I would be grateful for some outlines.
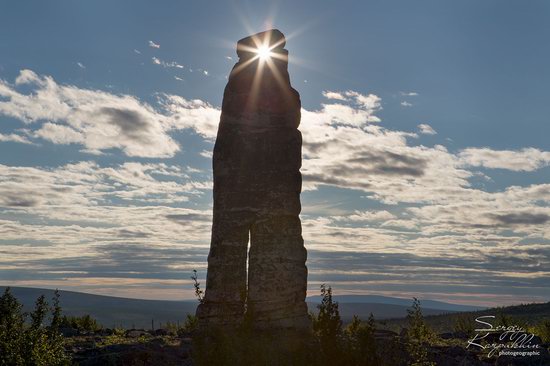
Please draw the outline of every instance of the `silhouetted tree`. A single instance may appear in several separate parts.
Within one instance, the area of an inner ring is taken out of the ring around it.
[[[56,289],[54,293],[54,295],[52,299],[52,310],[51,308],[52,316],[51,325],[50,327],[52,332],[58,332],[61,325],[62,319],[62,310],[60,304],[60,294],[58,289]]]
[[[367,322],[363,322],[355,315],[353,318],[351,323],[347,326],[345,331],[346,335],[346,351],[345,349],[347,364],[352,365],[363,365],[367,366],[380,364],[377,353],[376,342],[374,336],[376,326],[373,314],[371,313],[368,318]]]
[[[23,347],[24,329],[24,317],[22,311],[22,306],[12,294],[11,290],[8,286],[0,300],[0,365],[23,365],[23,356],[22,351]]]
[[[26,366],[29,365],[46,366],[69,365],[69,358],[65,355],[63,338],[53,326],[46,327],[45,322],[49,311],[48,304],[43,295],[37,299],[33,310],[30,315],[30,324],[25,324],[25,315],[22,311],[22,306],[12,294],[8,287],[0,299],[0,365]],[[52,311],[52,322],[61,312],[60,308]]]
[[[204,293],[202,289],[200,287],[200,283],[198,282],[198,278],[197,271],[195,270],[193,270],[193,274],[191,277],[191,278],[193,281],[194,288],[195,292],[195,296],[196,296],[200,304],[202,304],[204,301]]]
[[[412,359],[411,366],[435,366],[434,362],[429,362],[426,346],[429,342],[433,340],[434,336],[433,332],[428,327],[425,323],[420,306],[420,302],[417,298],[413,298],[413,303],[411,308],[406,310],[408,311],[407,319],[408,323],[407,336],[407,349]]]
[[[31,329],[35,330],[41,328],[44,322],[46,316],[48,312],[48,304],[46,300],[44,295],[40,295],[35,303],[35,307],[34,311],[30,314],[31,318]]]
[[[318,304],[318,312],[317,316],[312,318],[313,322],[313,328],[319,340],[322,352],[328,364],[336,364],[341,360],[342,352],[342,321],[339,312],[339,307],[337,302],[333,301],[331,287],[324,284],[320,285],[322,298],[320,306]]]

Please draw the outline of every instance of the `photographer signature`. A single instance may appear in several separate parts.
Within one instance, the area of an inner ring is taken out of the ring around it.
[[[498,352],[507,349],[535,350],[541,347],[537,344],[533,343],[534,334],[527,332],[524,328],[515,325],[511,326],[494,326],[489,321],[489,319],[495,319],[496,316],[488,315],[486,316],[481,316],[475,319],[475,322],[487,326],[484,328],[479,328],[474,330],[476,333],[474,337],[468,341],[466,348],[472,346],[481,348],[489,351],[488,356],[489,358]],[[480,342],[489,336],[489,334],[499,333],[498,342],[482,344]]]

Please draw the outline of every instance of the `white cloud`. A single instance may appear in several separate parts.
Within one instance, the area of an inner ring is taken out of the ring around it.
[[[357,105],[362,109],[366,110],[372,113],[380,109],[381,109],[381,98],[373,94],[364,95],[360,93],[353,91],[346,91],[345,95],[348,101],[353,102]]]
[[[80,132],[68,126],[48,122],[43,124],[41,128],[35,131],[34,131],[33,135],[38,138],[41,138],[52,142],[58,144],[65,144],[80,143],[84,142],[84,135]]]
[[[84,161],[55,168],[27,167],[12,167],[0,164],[0,206],[16,209],[20,208],[35,212],[44,209],[44,214],[54,206],[72,206],[76,208],[83,206],[113,205],[114,199],[126,201],[123,205],[145,203],[159,203],[174,204],[180,202],[187,202],[191,196],[200,195],[202,190],[207,190],[211,188],[210,182],[195,181],[190,177],[191,169],[159,163],[146,163],[128,162],[113,166],[100,166],[92,161]],[[49,212],[50,217],[71,221],[70,215],[66,216],[61,212]]]
[[[86,69],[86,66],[80,62],[77,62],[77,66],[82,69]]]
[[[425,286],[435,293],[466,293],[472,282],[492,296],[504,286],[539,289],[548,277],[550,229],[550,184],[514,186],[495,191],[486,191],[469,181],[480,174],[470,169],[477,167],[503,168],[518,171],[532,171],[549,165],[548,152],[527,148],[515,151],[474,148],[452,153],[442,145],[426,146],[408,143],[416,133],[386,129],[376,115],[383,105],[377,95],[347,91],[338,93],[342,98],[333,98],[316,110],[302,110],[304,190],[321,190],[328,186],[337,187],[337,204],[315,202],[317,194],[304,193],[303,231],[310,255],[308,264],[314,283],[336,273],[346,273],[346,281],[334,282],[342,289],[365,285],[369,290],[378,286],[381,292]],[[208,247],[212,213],[204,201],[203,193],[211,190],[211,173],[167,164],[130,162],[107,166],[88,161],[56,167],[16,167],[0,165],[0,204],[3,215],[0,219],[0,235],[6,243],[0,265],[47,271],[59,270],[58,261],[81,260],[106,266],[113,262],[127,277],[127,281],[141,281],[135,278],[136,263],[124,263],[130,251],[135,259],[145,248],[162,250],[164,257],[152,252],[145,263],[163,264],[149,273],[139,265],[140,275],[146,274],[157,280],[158,273],[173,273],[204,264],[204,259],[182,262],[179,251]],[[30,128],[28,136],[65,144],[78,144],[90,152],[100,153],[110,148],[118,148],[128,155],[161,157],[173,155],[177,149],[162,150],[174,130],[190,129],[209,143],[215,139],[220,110],[201,100],[188,100],[179,96],[160,94],[154,107],[130,95],[119,95],[58,84],[53,79],[25,70],[18,76],[16,84],[28,84],[23,93],[16,85],[0,82],[0,113],[20,119]],[[29,253],[18,242],[46,242]],[[91,283],[86,279],[64,274],[66,282]],[[97,142],[99,131],[117,131]],[[206,158],[212,157],[209,149],[197,153]],[[85,268],[86,276],[93,276],[94,268]],[[128,248],[122,255],[112,248]],[[133,111],[124,123],[125,111]],[[116,278],[121,287],[127,282]]]
[[[401,92],[399,93],[403,96],[408,96],[410,97],[416,96],[420,95],[416,92]]]
[[[302,172],[304,177],[304,190],[316,189],[323,184],[373,193],[375,198],[385,203],[394,204],[401,202],[423,202],[446,199],[453,189],[461,191],[469,185],[468,178],[473,174],[466,170],[460,169],[457,159],[442,146],[438,145],[431,148],[423,146],[409,146],[406,139],[417,135],[409,132],[388,130],[372,122],[380,121],[375,115],[381,99],[373,95],[363,96],[348,92],[343,95],[349,98],[346,103],[324,104],[319,111],[302,110],[302,120],[301,127],[304,143],[303,151],[304,157]]]
[[[336,221],[366,222],[375,221],[382,221],[391,220],[397,218],[393,214],[385,210],[373,211],[359,211],[357,210],[350,214],[339,216],[332,216],[331,218]]]
[[[4,134],[0,133],[0,142],[13,142],[27,144],[32,144],[32,143],[27,137],[13,133],[8,134]]]
[[[430,125],[426,124],[419,124],[418,126],[418,130],[419,128],[421,134],[432,135],[438,134],[437,133]]]
[[[0,166],[0,227],[2,246],[0,265],[3,280],[10,282],[7,273],[11,267],[21,273],[17,279],[18,283],[51,283],[56,278],[68,285],[79,281],[84,286],[93,286],[95,276],[101,277],[106,271],[116,271],[116,286],[123,288],[134,281],[137,271],[148,277],[148,283],[156,282],[159,273],[177,278],[195,268],[204,269],[204,259],[196,254],[199,247],[205,254],[211,225],[211,210],[179,207],[192,198],[211,188],[211,183],[196,181],[191,175],[192,169],[162,164],[127,163],[103,167],[93,162],[82,162],[53,168]],[[32,250],[23,249],[29,245],[33,246]],[[104,289],[105,283],[95,285]]]
[[[187,100],[179,96],[162,94],[160,99],[162,108],[167,112],[170,117],[167,121],[168,127],[172,129],[192,129],[201,136],[207,139],[214,139],[216,135],[220,114],[219,110],[208,103],[200,100]]]
[[[494,150],[490,148],[468,148],[463,150],[459,154],[460,161],[466,166],[483,167],[493,169],[505,169],[515,171],[533,171],[550,165],[550,152],[541,150],[534,148],[526,148],[519,150]]]
[[[354,107],[355,109],[368,112],[374,120],[370,120],[376,122],[380,120],[372,114],[374,112],[381,109],[381,98],[373,94],[365,95],[355,91],[348,90],[344,92],[328,91],[323,91],[322,94],[325,98],[333,100],[338,100],[344,102],[350,106]],[[342,108],[342,104],[328,104],[329,108]],[[346,119],[346,118],[350,116],[343,116],[342,120]]]
[[[414,105],[411,103],[406,101],[402,101],[400,104],[401,106],[406,107],[411,107]]]
[[[152,61],[154,64],[162,66],[166,68],[175,68],[182,69],[185,67],[184,66],[174,61],[170,62],[167,62],[160,59],[156,57],[152,57]]]
[[[175,129],[193,129],[203,135],[212,135],[212,130],[216,128],[219,117],[219,110],[202,101],[188,101],[180,97],[165,95],[159,99],[159,109],[128,95],[115,95],[107,92],[57,84],[51,77],[38,75],[30,70],[22,70],[14,86],[0,80],[0,96],[6,100],[0,100],[0,113],[20,120],[29,125],[40,125],[36,129],[30,132],[31,136],[60,144],[78,143],[84,146],[86,151],[97,153],[109,149],[119,149],[129,156],[152,157],[171,157],[180,149],[179,145],[168,133]],[[16,87],[25,84],[32,89],[27,93],[19,92]]]
[[[41,78],[35,73],[31,70],[25,69],[20,71],[19,75],[16,77],[15,82],[16,85],[32,84],[36,84],[42,86],[46,85],[46,83],[50,80]],[[10,96],[8,95],[10,94],[6,95],[4,96]]]
[[[206,158],[211,159],[213,156],[213,151],[209,150],[204,150],[200,152],[199,155]]]
[[[345,96],[342,94],[338,92],[327,91],[323,91],[323,96],[328,99],[345,100],[346,100]]]
[[[160,44],[158,44],[150,40],[148,43],[149,47],[153,48],[158,49],[160,48]]]

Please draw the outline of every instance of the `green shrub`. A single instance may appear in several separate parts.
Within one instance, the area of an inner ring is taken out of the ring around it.
[[[546,343],[550,343],[550,319],[544,319],[536,325],[534,329],[534,333],[541,338],[542,342]]]
[[[407,350],[412,360],[410,364],[412,366],[435,366],[434,362],[429,362],[426,347],[425,345],[435,341],[435,335],[431,329],[426,324],[423,317],[420,305],[420,301],[416,298],[413,298],[413,303],[411,308],[406,310],[408,311],[407,319],[408,323],[407,334]]]
[[[342,322],[339,312],[339,304],[333,300],[331,287],[323,284],[320,286],[322,299],[321,304],[317,306],[318,310],[317,315],[311,314],[312,323],[314,334],[318,340],[322,356],[327,364],[335,365],[342,362],[344,345]]]
[[[171,335],[182,336],[186,335],[189,333],[195,332],[198,327],[198,318],[194,315],[188,313],[186,319],[183,325],[180,325],[178,321],[178,323],[168,322],[165,324],[165,328]]]
[[[351,323],[345,328],[345,344],[346,364],[353,365],[378,365],[381,363],[377,353],[376,341],[374,337],[376,326],[373,314],[371,313],[366,323],[362,321],[356,316],[354,316]]]
[[[97,332],[103,329],[103,327],[97,320],[93,318],[88,314],[81,316],[63,316],[60,322],[60,326],[63,327],[73,328],[79,331],[90,332]]]
[[[471,315],[467,315],[462,314],[458,315],[457,315],[453,325],[453,331],[456,333],[463,333],[469,336],[473,335],[475,327],[474,321],[472,320]]]
[[[198,328],[198,319],[197,315],[187,314],[186,320],[184,324],[183,329],[185,332],[195,332]]]
[[[501,309],[499,307],[495,321],[496,325],[497,326],[510,327],[508,326],[516,325],[516,323],[512,317],[508,315],[503,313]]]
[[[8,286],[0,300],[0,365],[20,365],[24,364],[22,351],[24,346],[24,317],[22,311],[22,306],[12,294]]]
[[[193,281],[193,283],[195,294],[200,304],[204,303],[204,291],[200,288],[200,284],[198,281],[198,275],[196,270],[194,268],[191,278]]]
[[[68,365],[70,362],[64,351],[64,341],[59,331],[59,318],[61,311],[59,304],[59,294],[57,290],[53,299],[54,306],[50,309],[44,295],[40,296],[36,301],[34,310],[30,314],[30,324],[25,323],[26,314],[22,313],[22,306],[12,294],[8,286],[0,300],[0,365],[20,366],[25,365],[47,366]],[[46,326],[47,315],[51,314],[50,326]]]
[[[321,337],[334,338],[341,334],[342,330],[342,321],[339,312],[339,304],[332,299],[332,290],[329,285],[328,289],[324,283],[321,287],[321,293],[322,299],[321,303],[318,307],[319,311],[314,321],[313,325],[314,329]]]

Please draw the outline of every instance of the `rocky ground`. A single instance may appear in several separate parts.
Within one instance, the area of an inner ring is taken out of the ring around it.
[[[111,330],[107,329],[93,334],[77,334],[76,331],[65,330],[66,340],[66,349],[72,356],[74,364],[90,366],[109,365],[177,365],[192,366],[192,350],[193,340],[192,335],[183,333],[176,335],[162,329],[154,331],[136,330]],[[478,349],[465,349],[467,335],[447,333],[440,335],[440,342],[436,345],[425,345],[429,359],[439,366],[550,366],[549,344],[542,344],[541,356],[504,356],[488,358],[486,351]],[[375,336],[378,350],[381,360],[381,365],[404,366],[408,365],[410,361],[407,355],[405,345],[401,336],[397,333],[385,330],[377,330]]]
[[[165,330],[161,329],[154,331],[135,330],[117,331],[108,329],[92,334],[76,334],[66,335],[66,350],[71,354],[74,364],[87,366],[120,365],[174,365],[185,366],[192,365],[191,356],[192,339],[189,334],[174,335]]]

